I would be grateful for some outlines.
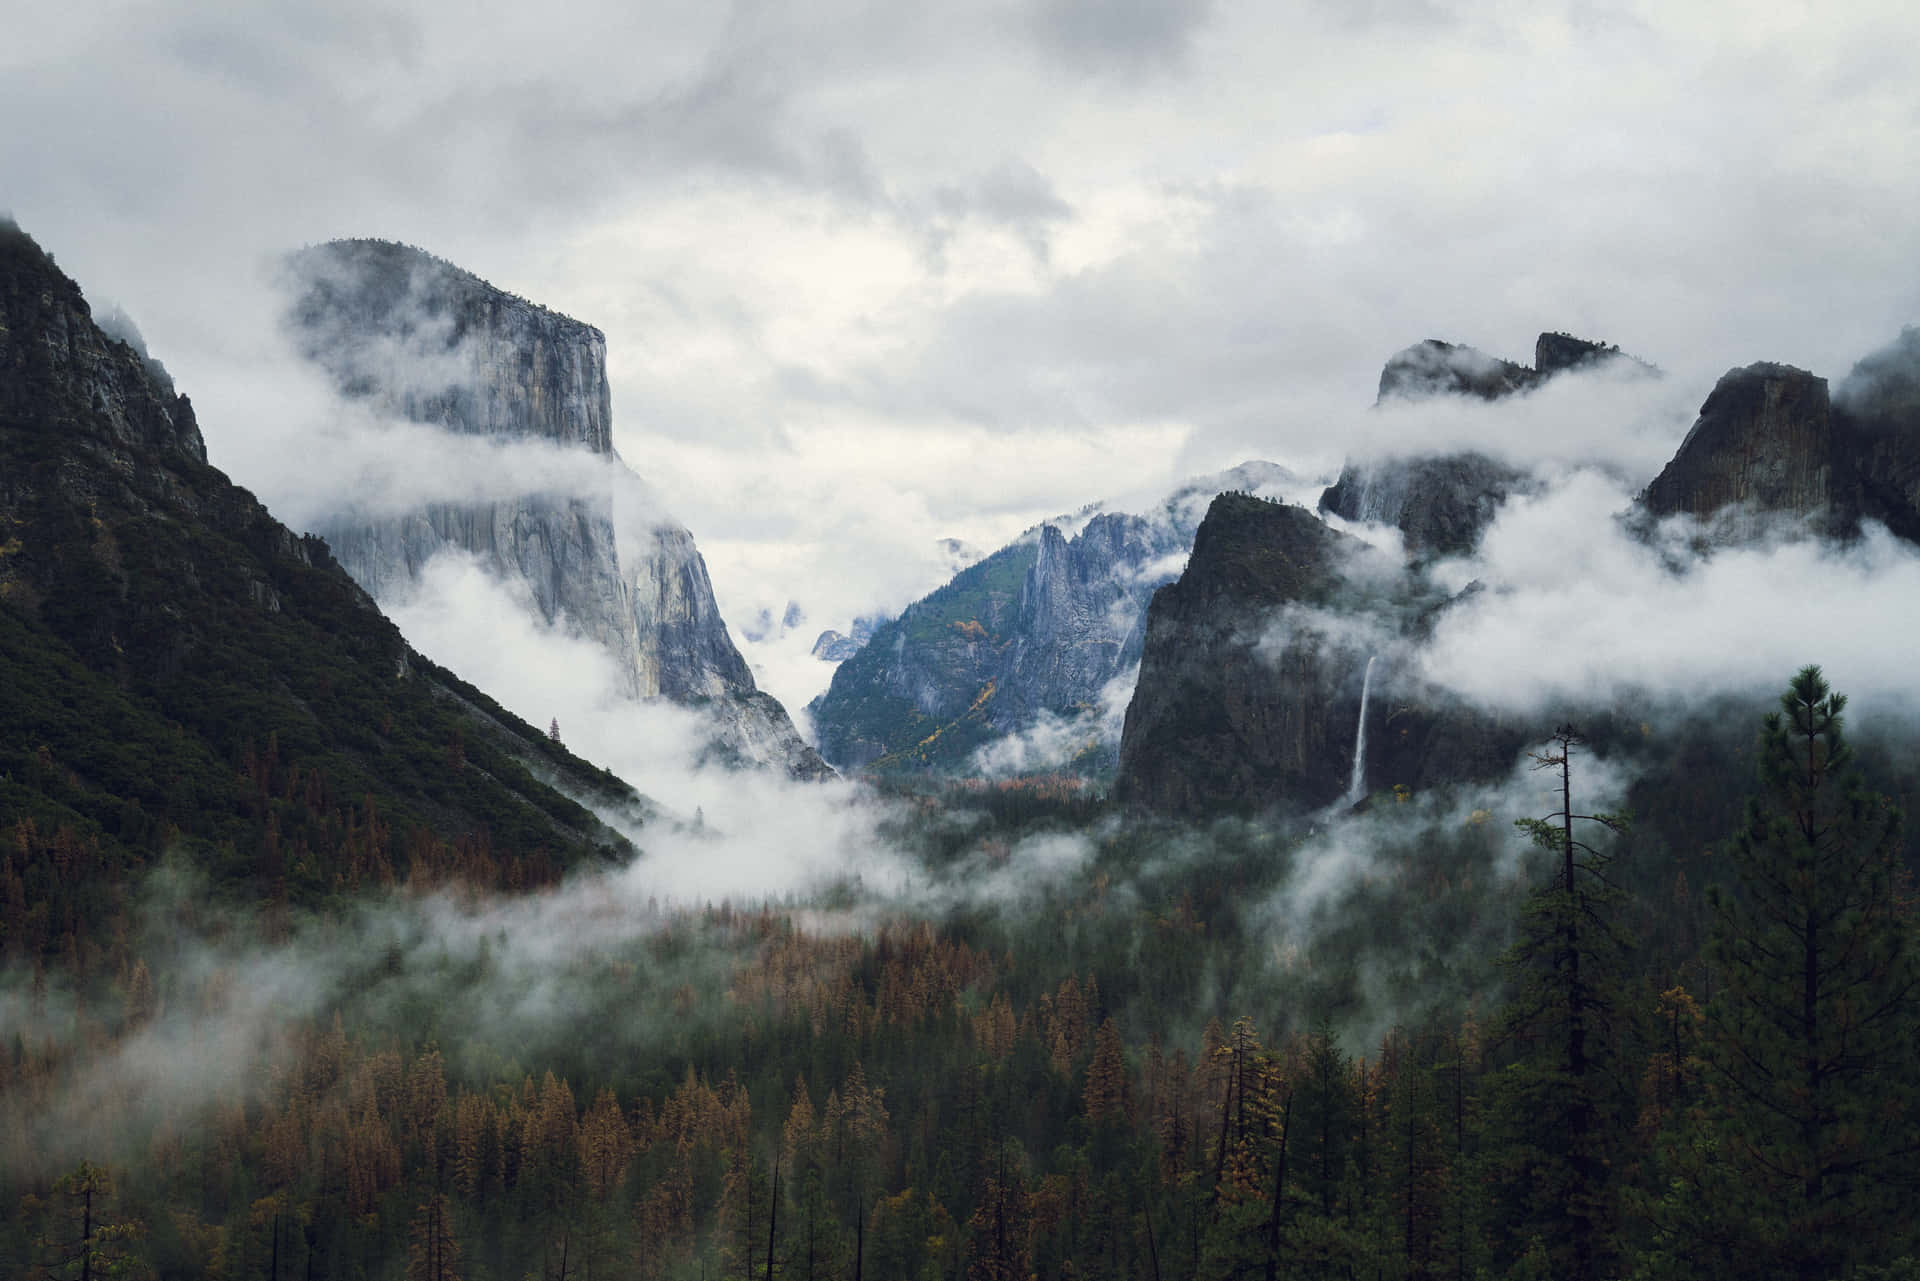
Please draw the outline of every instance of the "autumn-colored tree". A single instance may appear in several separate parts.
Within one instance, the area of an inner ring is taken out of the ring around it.
[[[458,1266],[461,1250],[453,1231],[447,1198],[436,1191],[416,1208],[410,1223],[410,1245],[407,1281],[461,1281]]]
[[[1130,1120],[1131,1101],[1124,1050],[1116,1023],[1110,1016],[1095,1034],[1093,1054],[1084,1091],[1084,1098],[1088,1120],[1097,1125],[1103,1123],[1125,1124]]]

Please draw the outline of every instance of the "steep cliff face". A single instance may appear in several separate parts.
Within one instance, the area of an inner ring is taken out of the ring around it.
[[[1836,473],[1835,432],[1826,380],[1787,365],[1760,363],[1727,373],[1717,384],[1674,457],[1642,494],[1640,504],[1656,517],[1679,513],[1719,517],[1722,536],[1735,541],[1751,537],[1780,515],[1803,517],[1818,523],[1820,532],[1835,532],[1848,519]]]
[[[364,238],[331,242],[289,256],[290,332],[302,353],[328,370],[347,393],[368,399],[392,417],[433,424],[458,432],[577,445],[604,456],[612,454],[610,389],[605,374],[605,337],[598,329],[500,290],[451,264],[410,246]]]
[[[474,842],[511,861],[565,861],[632,849],[542,779],[630,808],[640,799],[415,653],[315,537],[297,537],[210,463],[190,404],[151,363],[95,326],[82,294],[21,231],[0,223],[0,779],[0,824],[70,825],[133,864],[168,847],[186,852],[215,876],[297,898],[334,892],[339,883],[398,870],[433,840]]]
[[[1709,543],[1735,543],[1794,529],[1817,536],[1852,537],[1863,519],[1876,519],[1904,538],[1920,541],[1920,331],[1909,329],[1894,344],[1860,361],[1836,395],[1830,395],[1827,380],[1791,366],[1763,362],[1727,372],[1717,384],[1673,458],[1639,497],[1640,511],[1653,519],[1683,513],[1704,521]]]
[[[334,242],[294,254],[289,261],[289,330],[299,350],[329,373],[340,391],[386,414],[464,434],[550,442],[606,462],[605,482],[575,485],[568,493],[534,489],[507,499],[438,503],[395,514],[360,513],[343,494],[342,513],[322,530],[344,565],[379,600],[410,588],[433,558],[451,550],[475,557],[490,574],[528,599],[544,623],[565,625],[604,646],[617,660],[630,696],[702,705],[716,713],[718,758],[771,764],[803,779],[832,773],[799,736],[776,700],[760,695],[720,616],[703,560],[687,530],[666,520],[629,533],[624,555],[616,525],[613,487],[621,465],[613,448],[604,336],[594,328],[493,288],[473,275],[406,246],[366,240]]]
[[[1196,817],[1219,812],[1312,812],[1341,800],[1349,787],[1367,664],[1377,658],[1368,707],[1366,771],[1373,787],[1416,786],[1495,775],[1510,765],[1518,740],[1512,732],[1392,669],[1392,657],[1445,606],[1417,576],[1385,577],[1370,547],[1329,528],[1305,509],[1229,494],[1216,498],[1196,536],[1192,555],[1179,581],[1156,592],[1148,614],[1139,680],[1125,718],[1116,793],[1136,809]]]
[[[1112,695],[1140,658],[1146,605],[1154,589],[1173,577],[1206,502],[1223,487],[1248,488],[1283,483],[1290,474],[1269,464],[1248,465],[1181,489],[1146,515],[1091,510],[1042,526],[955,576],[951,582],[876,630],[868,643],[841,663],[829,690],[810,707],[823,755],[844,769],[969,771],[979,767],[976,753],[1045,725],[1049,750],[1023,755],[1023,769],[1059,767],[1097,775],[1112,769],[1117,745],[1107,723]]]

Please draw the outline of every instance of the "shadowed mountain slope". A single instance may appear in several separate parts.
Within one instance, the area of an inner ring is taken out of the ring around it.
[[[49,947],[110,896],[120,874],[169,853],[186,857],[234,892],[301,901],[362,882],[455,872],[507,884],[541,883],[579,860],[630,856],[632,847],[572,797],[646,814],[645,800],[413,651],[317,538],[297,536],[210,463],[191,406],[156,365],[97,327],[80,289],[19,228],[0,224],[0,801],[0,829],[15,836],[0,875],[7,948]]]

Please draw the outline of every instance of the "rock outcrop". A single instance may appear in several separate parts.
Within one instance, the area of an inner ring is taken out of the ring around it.
[[[1525,470],[1472,450],[1452,453],[1391,455],[1346,463],[1336,483],[1322,494],[1318,510],[1349,520],[1381,523],[1399,528],[1409,551],[1419,557],[1470,553],[1502,504],[1513,495],[1532,492],[1536,484]],[[1472,347],[1428,339],[1390,356],[1380,377],[1376,406],[1452,395],[1494,400],[1531,391],[1560,374],[1606,365],[1650,376],[1658,371],[1610,345],[1551,332],[1538,335],[1532,367],[1494,357]]]
[[[1044,755],[1048,765],[1096,775],[1112,770],[1118,744],[1106,723],[1142,650],[1146,606],[1155,588],[1175,576],[1206,502],[1221,489],[1272,486],[1290,477],[1281,467],[1254,463],[1183,488],[1146,515],[1090,510],[1031,530],[1019,540],[956,574],[952,581],[877,629],[868,643],[840,664],[829,690],[810,706],[822,753],[842,769],[970,771],[980,750],[1044,724],[1057,750]],[[1040,756],[1028,754],[1027,767],[1040,768]]]
[[[1192,817],[1225,812],[1309,813],[1340,801],[1349,787],[1367,661],[1378,656],[1368,707],[1366,772],[1376,788],[1492,777],[1510,766],[1519,738],[1496,722],[1392,669],[1394,660],[1444,606],[1416,574],[1394,576],[1368,545],[1331,529],[1304,508],[1225,493],[1215,500],[1197,534],[1181,579],[1155,593],[1148,615],[1139,678],[1126,718],[1115,785],[1117,795],[1135,809]]]
[[[1920,544],[1920,328],[1907,327],[1892,344],[1860,360],[1834,393],[1833,405],[1850,463],[1861,515],[1883,522],[1894,534]]]
[[[1487,354],[1473,347],[1429,338],[1397,352],[1387,360],[1379,380],[1376,404],[1398,399],[1417,400],[1442,395],[1470,395],[1493,400],[1529,387],[1535,382],[1534,370]]]
[[[1760,363],[1730,372],[1719,381],[1672,460],[1640,496],[1640,505],[1655,518],[1682,513],[1716,520],[1717,537],[1739,542],[1755,536],[1784,516],[1807,520],[1818,534],[1837,533],[1853,520],[1851,496],[1843,494],[1846,463],[1838,457],[1827,380],[1788,365]]]
[[[1673,458],[1639,496],[1639,520],[1684,514],[1700,520],[1708,544],[1734,544],[1785,533],[1848,539],[1858,534],[1863,520],[1876,520],[1909,541],[1920,541],[1920,330],[1908,329],[1892,345],[1860,361],[1835,394],[1825,379],[1791,366],[1764,362],[1729,371],[1714,388]]]
[[[1531,493],[1537,486],[1528,472],[1473,450],[1449,454],[1388,457],[1362,465],[1348,462],[1336,482],[1321,495],[1319,510],[1353,521],[1377,523],[1399,528],[1410,553],[1452,555],[1470,552],[1505,501],[1516,494]]]
[[[211,463],[191,405],[150,359],[97,327],[80,289],[18,228],[0,221],[0,775],[13,780],[0,819],[9,830],[22,814],[74,824],[136,863],[165,851],[196,861],[215,879],[297,899],[336,893],[340,885],[406,872],[409,859],[459,858],[471,872],[490,864],[512,883],[559,873],[557,863],[633,853],[630,845],[575,800],[644,811],[643,799],[414,652],[316,537],[295,535]]]
[[[323,244],[289,258],[289,332],[300,351],[328,372],[340,392],[390,417],[498,440],[547,442],[582,453],[584,479],[494,499],[429,504],[396,514],[357,511],[349,494],[340,496],[340,514],[322,529],[341,563],[379,600],[414,585],[432,559],[449,551],[464,553],[528,601],[544,623],[564,625],[601,644],[616,660],[631,698],[661,697],[711,710],[719,727],[713,753],[721,759],[772,765],[802,779],[831,773],[795,730],[777,701],[759,692],[719,613],[703,559],[686,529],[662,517],[629,531],[615,527],[615,485],[638,485],[613,451],[604,337],[598,329],[511,295],[419,250],[380,241],[356,240]]]

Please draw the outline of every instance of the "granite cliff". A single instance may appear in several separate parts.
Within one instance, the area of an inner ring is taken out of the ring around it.
[[[1115,793],[1133,808],[1192,817],[1224,812],[1308,813],[1340,801],[1348,794],[1368,661],[1377,658],[1368,711],[1365,775],[1374,789],[1496,776],[1509,766],[1520,739],[1514,731],[1395,669],[1395,660],[1417,642],[1447,601],[1417,574],[1400,572],[1367,544],[1333,530],[1304,508],[1224,493],[1209,508],[1180,579],[1155,593],[1147,617],[1139,680],[1125,718]]]
[[[83,294],[22,231],[0,222],[0,826],[22,837],[23,876],[49,900],[106,891],[112,879],[168,852],[184,856],[217,882],[285,899],[314,899],[365,879],[488,867],[509,884],[547,878],[578,859],[631,855],[632,847],[576,801],[647,812],[644,800],[413,651],[316,537],[295,535],[210,463],[192,406],[152,361],[95,325]],[[90,886],[76,867],[42,881],[33,832],[87,851],[102,879]]]
[[[1336,481],[1320,498],[1319,510],[1349,520],[1386,524],[1400,529],[1408,549],[1418,555],[1459,555],[1470,551],[1507,498],[1538,488],[1527,471],[1474,450],[1448,453],[1386,455],[1362,461],[1349,460]],[[1380,376],[1376,407],[1451,395],[1493,400],[1529,392],[1564,373],[1606,365],[1647,375],[1656,371],[1612,346],[1559,333],[1539,334],[1531,367],[1495,357],[1470,347],[1429,339],[1390,356]]]
[[[449,551],[472,555],[490,575],[523,596],[545,624],[565,626],[601,644],[615,658],[630,698],[664,698],[705,709],[716,723],[710,759],[769,765],[803,779],[832,773],[797,733],[778,701],[758,690],[721,617],[703,559],[688,531],[656,511],[629,520],[616,509],[616,490],[640,488],[613,448],[604,336],[597,329],[494,288],[471,274],[410,247],[370,239],[326,243],[290,256],[288,330],[300,352],[326,370],[341,393],[388,417],[500,440],[550,442],[602,465],[564,488],[534,488],[503,498],[430,503],[402,512],[359,511],[348,494],[323,530],[343,566],[379,600],[410,588],[433,558]]]
[[[1893,344],[1861,360],[1835,394],[1824,378],[1785,364],[1759,363],[1727,372],[1716,385],[1672,460],[1639,496],[1640,512],[1655,519],[1684,513],[1702,521],[1708,543],[1737,543],[1795,528],[1813,536],[1848,538],[1857,534],[1862,520],[1876,520],[1909,541],[1920,541],[1920,330],[1908,329]]]

